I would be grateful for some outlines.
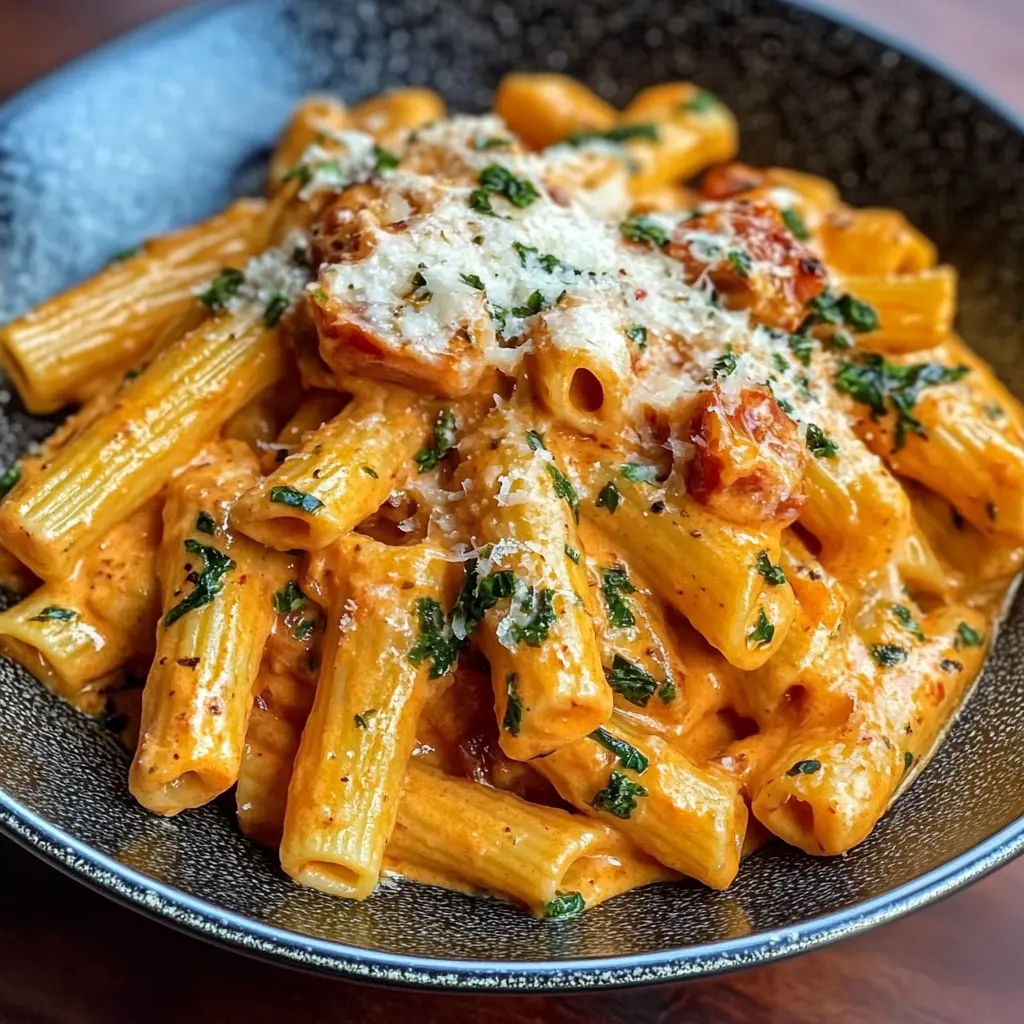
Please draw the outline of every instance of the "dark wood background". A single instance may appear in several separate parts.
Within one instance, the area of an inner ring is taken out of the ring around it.
[[[419,1024],[469,1020],[481,1024],[645,1024],[882,1024],[1010,1024],[1024,1019],[1024,858],[941,904],[839,945],[773,966],[688,985],[578,997],[448,997],[373,989],[268,966],[212,947],[136,915],[81,886],[0,839],[0,1022],[84,1022],[90,1024],[232,1021],[314,1024],[349,1021],[370,1024],[412,1017]],[[976,81],[1014,107],[1024,111],[1024,64],[1020,59],[1022,0],[834,0],[820,4],[849,12],[904,39]],[[184,0],[0,0],[0,99],[61,62],[132,25],[182,5]]]

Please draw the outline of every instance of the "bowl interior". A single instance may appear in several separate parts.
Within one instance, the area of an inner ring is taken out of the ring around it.
[[[458,109],[483,110],[500,75],[513,68],[552,69],[578,75],[616,103],[653,81],[693,77],[722,97],[740,117],[745,160],[795,166],[832,177],[854,203],[898,206],[932,237],[962,273],[961,330],[1020,395],[1024,395],[1024,289],[1020,288],[1024,245],[1024,137],[965,91],[900,53],[813,14],[767,0],[595,0],[569,5],[556,0],[416,0],[338,5],[334,0],[256,0],[186,13],[108,49],[37,87],[0,113],[0,321],[99,267],[110,254],[148,235],[199,218],[239,193],[257,191],[267,150],[296,99],[308,90],[333,89],[350,101],[398,83],[430,83]],[[978,688],[936,759],[865,844],[845,857],[824,861],[771,846],[751,858],[728,893],[682,884],[635,891],[557,928],[530,920],[507,906],[404,883],[382,887],[366,904],[353,905],[291,884],[272,855],[242,840],[227,802],[167,821],[146,815],[126,794],[126,757],[98,725],[82,718],[5,660],[0,667],[0,823],[38,844],[43,823],[126,868],[251,922],[248,938],[203,910],[206,932],[316,966],[449,985],[548,983],[529,966],[554,961],[565,965],[559,984],[594,984],[698,973],[795,950],[813,929],[807,923],[883,896],[968,852],[1024,814],[1024,608],[1018,599]],[[0,410],[0,464],[51,426],[30,418],[6,392]],[[170,896],[126,894],[181,922],[195,924]],[[509,961],[505,968],[432,965],[421,960],[440,957],[464,961]],[[99,868],[64,851],[64,863],[96,880],[107,881]],[[569,961],[642,956],[628,965],[569,965]]]

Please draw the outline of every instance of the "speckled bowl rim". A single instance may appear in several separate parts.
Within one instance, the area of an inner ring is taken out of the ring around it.
[[[655,953],[596,958],[521,962],[438,958],[392,954],[319,939],[262,923],[184,893],[134,870],[78,840],[18,802],[0,787],[0,832],[46,862],[125,905],[184,932],[244,954],[311,971],[379,984],[467,992],[579,991],[689,980],[779,961],[858,934],[922,908],[978,880],[1024,852],[1024,815],[965,853],[884,894],[845,909],[753,935]],[[187,31],[192,24],[239,0],[205,0],[152,21],[95,49],[17,93],[0,108],[0,127],[24,108],[86,73],[154,40]],[[899,52],[980,102],[1017,132],[1024,135],[1024,117],[986,89],[934,57],[851,14],[837,12],[812,0],[777,0],[804,9]]]

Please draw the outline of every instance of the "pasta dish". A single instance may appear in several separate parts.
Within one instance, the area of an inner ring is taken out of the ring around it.
[[[66,700],[102,720],[134,751],[127,786],[148,811],[173,816],[233,790],[242,832],[279,850],[282,869],[299,884],[358,900],[392,875],[507,900],[542,918],[567,918],[636,886],[684,877],[727,888],[746,855],[774,836],[812,855],[837,855],[860,843],[928,758],[981,668],[1002,606],[1024,558],[1024,424],[1021,407],[955,332],[956,273],[899,212],[846,206],[831,182],[802,172],[738,164],[736,121],[717,97],[685,81],[646,88],[622,111],[560,74],[513,74],[502,80],[490,115],[450,115],[433,91],[406,87],[353,106],[315,95],[299,106],[273,153],[266,198],[239,200],[218,215],[118,255],[95,276],[0,329],[0,358],[29,412],[78,407],[58,430],[0,477],[0,570],[20,599],[0,614],[0,649]]]

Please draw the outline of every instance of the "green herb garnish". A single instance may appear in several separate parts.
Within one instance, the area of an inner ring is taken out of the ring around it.
[[[806,428],[806,447],[818,458],[835,458],[840,450],[837,443],[826,435],[819,426],[809,422]]]
[[[637,806],[638,799],[648,795],[646,788],[618,770],[612,770],[605,788],[599,791],[594,797],[591,804],[595,809],[608,813],[620,819],[628,819]]]
[[[205,291],[199,294],[198,299],[212,311],[220,311],[225,309],[229,300],[237,294],[245,280],[244,274],[240,270],[233,268],[224,268],[208,287]]]
[[[420,474],[424,473],[436,467],[441,460],[454,448],[458,426],[456,418],[450,410],[444,410],[439,413],[434,426],[434,442],[431,446],[423,448],[413,456]]]
[[[574,132],[567,136],[564,141],[567,145],[576,147],[595,141],[601,141],[618,144],[637,139],[655,141],[659,139],[658,129],[654,124],[642,123],[618,125],[607,131],[595,131],[591,130]]]
[[[281,504],[299,509],[309,514],[314,514],[324,507],[323,502],[310,493],[300,491],[288,485],[271,487],[269,502]]]
[[[0,498],[4,497],[10,492],[20,479],[21,475],[21,468],[19,464],[15,463],[8,468],[0,477]]]
[[[579,497],[572,483],[560,469],[552,463],[547,463],[547,470],[552,479],[555,495],[567,503],[573,515],[574,521],[578,523],[579,519]]]
[[[399,166],[400,160],[396,154],[384,149],[378,145],[375,145],[374,150],[376,160],[375,169],[376,173],[394,170]]]
[[[787,582],[787,578],[780,566],[772,564],[767,550],[764,550],[759,553],[755,564],[756,570],[765,580],[771,586],[776,586],[781,585]]]
[[[649,217],[642,215],[633,215],[620,224],[620,230],[623,236],[628,240],[641,243],[648,243],[660,247],[668,246],[669,236],[666,230]]]
[[[277,292],[272,295],[268,301],[263,316],[264,323],[268,328],[272,328],[278,325],[290,305],[290,301],[288,297],[282,293]]]
[[[627,338],[635,343],[639,349],[643,349],[647,347],[648,341],[648,331],[645,325],[637,323],[632,325],[627,329],[626,334]]]
[[[274,610],[279,614],[286,614],[294,611],[306,605],[308,599],[295,580],[289,580],[284,587],[275,592],[272,599]]]
[[[417,666],[425,661],[430,661],[430,678],[440,678],[451,670],[461,649],[461,643],[453,634],[440,605],[435,599],[424,597],[416,600],[419,630],[419,635],[414,645],[408,654],[408,659]]]
[[[737,368],[737,361],[732,349],[731,344],[727,344],[723,353],[712,365],[711,370],[712,377],[718,379],[724,378],[735,372]]]
[[[595,502],[596,506],[607,508],[610,514],[614,514],[621,500],[621,494],[613,481],[609,481],[600,491]]]
[[[748,634],[747,637],[748,644],[758,648],[762,648],[769,645],[773,640],[775,632],[775,628],[768,618],[763,608],[760,609],[758,618],[754,626]]]
[[[635,625],[635,619],[627,601],[623,595],[635,593],[636,589],[629,579],[626,571],[618,568],[601,569],[602,583],[602,591],[608,613],[609,623],[616,628],[629,628]]]
[[[792,208],[781,210],[782,219],[787,227],[797,240],[802,241],[807,241],[810,237],[810,233],[800,212]]]
[[[926,638],[924,633],[914,619],[910,609],[903,605],[899,604],[894,604],[890,607],[893,614],[903,627],[909,631],[914,637],[920,641],[924,641]]]
[[[631,482],[638,483],[655,483],[658,471],[656,465],[647,465],[632,463],[622,464],[620,471],[621,475]]]
[[[599,728],[589,735],[593,739],[615,755],[623,767],[634,771],[642,775],[649,766],[649,759],[640,751],[627,742],[615,736],[603,728]]]
[[[581,555],[579,551],[567,544],[565,544],[564,549],[567,557],[576,564],[579,565],[581,561]]]
[[[585,909],[585,902],[583,896],[578,892],[557,892],[556,897],[545,906],[544,918],[554,920],[564,920],[580,915]]]
[[[483,168],[479,176],[480,189],[486,194],[502,195],[517,208],[525,208],[532,204],[541,195],[529,180],[516,178],[508,169],[498,164],[491,164]]]
[[[882,667],[894,667],[906,661],[908,656],[906,649],[898,645],[892,644],[871,644],[870,651],[876,663]]]
[[[195,531],[210,535],[215,534],[216,528],[216,523],[213,517],[208,513],[204,511],[200,511],[197,516],[195,524]]]
[[[964,646],[982,646],[984,642],[984,636],[965,622],[960,622],[956,628],[959,639]]]
[[[76,610],[55,606],[47,606],[42,609],[38,615],[31,617],[30,621],[70,621],[76,619],[78,614]]]
[[[507,705],[502,724],[504,729],[512,736],[518,736],[521,725],[523,708],[516,689],[517,673],[511,672],[506,674],[505,682],[507,699]]]
[[[606,676],[612,689],[632,704],[645,708],[650,698],[658,688],[658,684],[654,677],[639,666],[619,654],[614,654],[611,668],[606,670]]]
[[[820,770],[821,766],[821,762],[815,759],[809,759],[796,762],[792,767],[787,770],[786,775],[791,777],[803,774],[804,775],[813,774]]]
[[[165,615],[163,621],[165,628],[169,627],[190,611],[195,610],[210,602],[224,588],[226,574],[234,569],[236,564],[231,558],[216,548],[188,538],[184,542],[185,551],[202,559],[204,565],[200,571],[191,570],[186,578],[193,584],[193,591],[171,608]]]

